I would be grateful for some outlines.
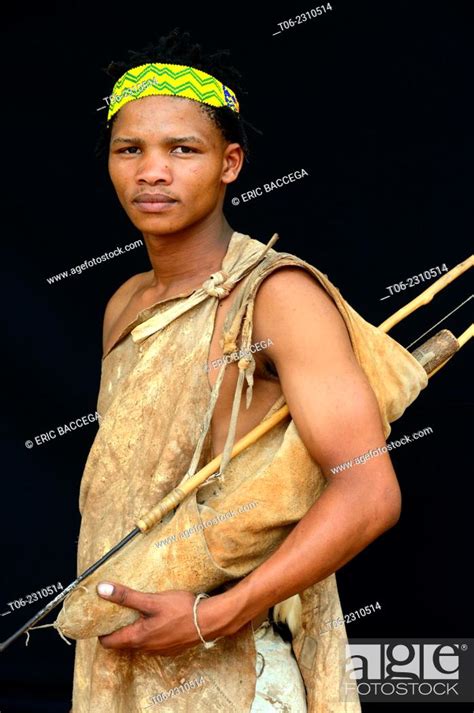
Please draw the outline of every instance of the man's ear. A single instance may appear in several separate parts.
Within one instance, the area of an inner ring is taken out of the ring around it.
[[[223,169],[221,178],[222,182],[228,184],[234,182],[237,178],[242,168],[244,159],[244,153],[242,148],[239,143],[229,143],[224,151],[223,160]]]

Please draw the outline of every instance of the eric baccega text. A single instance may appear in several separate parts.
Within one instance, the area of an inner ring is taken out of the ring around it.
[[[268,193],[283,186],[309,175],[309,174],[303,167],[303,169],[295,171],[273,181],[263,184],[263,191],[261,186],[257,186],[256,188],[240,194],[240,199],[238,196],[234,196],[231,200],[232,205],[239,205],[241,201],[246,202],[263,195],[263,192]]]
[[[267,340],[263,340],[250,345],[249,350],[244,350],[236,351],[230,354],[224,355],[225,356],[211,362],[210,361],[211,367],[207,364],[203,367],[207,373],[211,368],[215,368],[224,364],[236,361],[243,357],[248,356],[249,352],[254,353],[268,347],[274,343],[269,337]]]
[[[100,424],[101,417],[97,411],[93,414],[89,414],[86,416],[80,417],[68,423],[70,424],[58,425],[57,427],[34,437],[35,445],[41,445],[44,443],[55,439],[57,435],[62,436],[67,433],[71,432],[95,422],[96,420]],[[29,449],[33,448],[34,444],[32,440],[27,440],[24,445]]]

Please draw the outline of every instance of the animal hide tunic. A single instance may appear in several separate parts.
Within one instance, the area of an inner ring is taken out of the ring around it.
[[[138,536],[67,598],[55,624],[67,636],[77,639],[72,713],[138,713],[147,710],[203,712],[249,711],[255,694],[255,644],[250,623],[233,636],[221,638],[211,650],[199,645],[172,659],[134,650],[103,649],[97,638],[134,621],[139,613],[99,598],[94,588],[100,580],[118,581],[140,591],[155,592],[177,589],[212,592],[240,580],[267,559],[323,492],[326,482],[319,465],[312,460],[292,420],[280,423],[234,459],[230,460],[241,393],[251,400],[255,363],[251,352],[240,359],[236,396],[219,478],[201,487],[147,534]],[[78,549],[78,572],[83,571],[126,535],[157,502],[211,459],[212,449],[209,425],[226,366],[221,367],[215,386],[211,388],[206,370],[219,300],[234,290],[239,291],[225,322],[221,342],[225,355],[252,345],[253,306],[256,293],[263,279],[282,266],[297,266],[309,272],[332,297],[345,322],[357,360],[370,381],[378,401],[385,437],[390,433],[390,422],[397,420],[428,382],[425,371],[401,345],[363,319],[346,301],[323,273],[296,256],[271,249],[276,236],[267,245],[234,231],[219,272],[213,274],[198,290],[159,302],[137,314],[103,359],[98,405],[100,426],[85,465],[80,494],[81,528]],[[301,622],[291,644],[306,686],[308,713],[360,712],[359,700],[345,694],[345,626],[320,634],[323,622],[342,616],[335,574],[301,592]],[[286,402],[282,395],[264,418],[268,417]]]

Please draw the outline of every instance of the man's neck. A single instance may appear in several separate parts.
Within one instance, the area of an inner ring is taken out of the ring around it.
[[[154,292],[159,299],[190,290],[199,287],[210,274],[219,270],[234,231],[223,216],[220,221],[215,221],[215,223],[175,234],[161,236],[144,234],[144,238],[153,271],[148,289]]]

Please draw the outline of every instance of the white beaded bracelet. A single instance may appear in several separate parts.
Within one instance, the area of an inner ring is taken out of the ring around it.
[[[209,595],[205,593],[200,593],[196,595],[196,597],[193,606],[193,613],[194,623],[198,634],[203,644],[206,649],[212,648],[221,637],[219,637],[213,641],[209,642],[205,641],[201,633],[197,620],[197,606],[200,600],[204,598],[209,598]]]

